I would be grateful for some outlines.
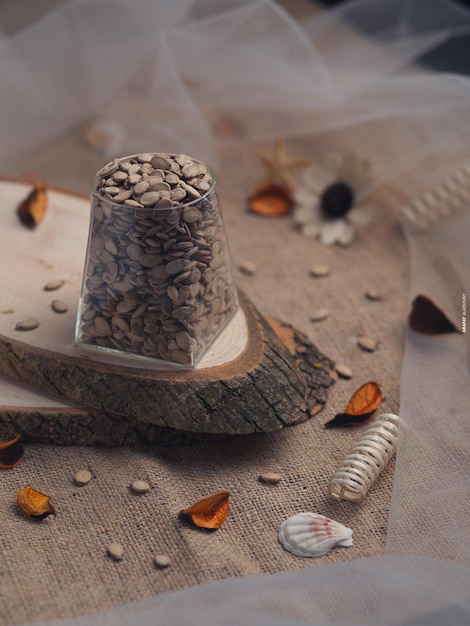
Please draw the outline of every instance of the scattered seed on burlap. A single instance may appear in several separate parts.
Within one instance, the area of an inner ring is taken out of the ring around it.
[[[114,542],[110,544],[109,544],[107,548],[107,553],[109,557],[117,561],[123,560],[124,552],[123,546],[120,543]]]
[[[156,567],[160,569],[164,569],[168,567],[171,563],[171,560],[169,556],[165,554],[159,554],[154,557],[154,563]]]
[[[78,471],[77,471],[74,477],[74,481],[77,485],[82,486],[86,485],[90,482],[92,478],[92,474],[87,470],[80,470]]]
[[[351,379],[353,375],[352,369],[346,365],[341,363],[339,363],[335,365],[335,370],[340,377],[344,379]]]
[[[325,307],[322,307],[315,310],[310,318],[312,322],[317,322],[322,321],[329,317],[330,313],[329,309]]]
[[[57,313],[66,313],[68,310],[68,306],[64,301],[56,299],[52,301],[51,306],[53,310]]]
[[[317,264],[312,267],[310,271],[310,275],[313,277],[318,278],[325,277],[330,275],[331,271],[329,266],[325,264]]]
[[[60,288],[65,284],[65,280],[60,279],[56,279],[56,280],[49,281],[49,282],[45,284],[43,289],[46,291],[52,291],[56,290]]]
[[[281,474],[273,472],[266,472],[259,475],[259,480],[262,482],[271,484],[275,484],[279,483],[282,479],[282,478]]]
[[[377,348],[377,341],[374,339],[370,337],[366,336],[363,336],[358,338],[357,343],[360,348],[365,351],[370,352],[374,352]]]
[[[246,260],[242,262],[241,262],[238,267],[239,271],[247,275],[254,275],[256,272],[256,267],[255,265],[252,261]]]
[[[371,289],[365,292],[365,294],[366,298],[372,301],[380,301],[382,298],[382,294],[375,290]]]
[[[35,329],[39,326],[39,322],[36,318],[32,317],[28,317],[16,323],[15,330],[26,331],[30,331]]]
[[[141,494],[146,493],[150,490],[150,486],[146,481],[140,480],[136,480],[131,483],[131,489],[136,493]]]

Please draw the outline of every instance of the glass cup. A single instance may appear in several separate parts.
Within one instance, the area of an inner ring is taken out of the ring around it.
[[[206,350],[233,317],[238,307],[237,292],[233,278],[215,178],[212,172],[201,162],[182,155],[157,153],[124,157],[105,165],[96,175],[91,197],[91,217],[85,265],[76,326],[76,344],[81,347],[147,359],[171,366],[194,367]]]

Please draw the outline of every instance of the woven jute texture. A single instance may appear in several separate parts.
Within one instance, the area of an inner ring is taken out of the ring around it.
[[[237,281],[260,310],[288,322],[307,334],[333,361],[350,365],[354,374],[351,380],[338,380],[331,389],[327,405],[318,415],[303,424],[268,435],[213,442],[141,449],[69,448],[27,444],[25,460],[15,469],[1,472],[0,508],[1,514],[0,536],[1,624],[9,624],[76,616],[161,592],[225,578],[303,568],[346,559],[379,555],[384,551],[393,472],[392,460],[361,505],[334,501],[327,494],[328,479],[365,427],[325,430],[324,423],[344,408],[352,392],[363,383],[374,379],[382,385],[385,397],[379,412],[398,412],[404,328],[409,307],[409,261],[406,243],[399,226],[400,197],[384,190],[371,201],[372,224],[360,228],[354,244],[348,248],[324,248],[317,242],[300,237],[290,217],[267,219],[246,212],[247,170],[260,167],[248,152],[245,166],[223,171],[219,178],[224,215]],[[277,541],[278,525],[291,514],[307,510],[326,514],[354,529],[354,547],[340,548],[319,559],[303,559],[286,552]],[[178,512],[203,496],[221,489],[230,491],[231,509],[225,524],[217,531],[200,530],[179,519]],[[27,485],[50,495],[57,514],[41,522],[28,519],[16,506],[16,491]],[[379,342],[376,352],[366,353],[357,346],[357,337],[366,333]],[[117,540],[125,549],[124,560],[115,563],[106,554],[107,545]],[[85,487],[77,487],[72,480],[76,470],[88,468],[94,477]],[[277,485],[262,484],[257,477],[264,471],[280,472],[284,479]],[[152,486],[149,494],[135,495],[129,487],[133,479],[144,479]],[[312,278],[308,271],[316,263],[326,263],[332,268],[329,277]],[[309,318],[317,307],[329,307],[332,315],[322,322],[312,323]],[[171,567],[159,571],[152,562],[156,553],[169,554]],[[237,266],[248,259],[258,268],[253,276],[244,275]],[[375,303],[364,296],[367,289],[379,290],[384,299]],[[303,148],[290,143],[288,148],[299,155]]]

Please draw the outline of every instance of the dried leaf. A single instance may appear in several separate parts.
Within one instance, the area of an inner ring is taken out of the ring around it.
[[[24,450],[23,446],[20,442],[21,435],[19,433],[10,441],[0,444],[0,469],[11,469],[18,465],[24,459]]]
[[[260,215],[271,217],[285,215],[290,213],[292,205],[292,194],[286,186],[270,183],[256,188],[249,200],[249,207],[251,211]]]
[[[221,491],[209,495],[196,502],[188,508],[180,511],[180,514],[189,516],[194,524],[199,527],[213,529],[219,528],[225,520],[229,511],[229,492],[225,491]]]
[[[35,490],[29,484],[21,490],[17,492],[18,496],[17,503],[18,505],[28,517],[32,517],[40,520],[44,519],[51,514],[55,514],[55,511],[53,507],[50,503],[50,497]]]
[[[215,131],[217,135],[224,139],[239,139],[246,135],[246,130],[238,118],[225,114],[220,114],[216,120],[215,125]]]
[[[383,395],[379,384],[373,381],[364,384],[355,392],[349,401],[345,410],[345,413],[352,415],[361,415],[369,413],[377,409],[383,399]]]
[[[344,412],[338,414],[331,420],[326,423],[325,427],[329,428],[339,426],[350,426],[359,425],[365,423],[371,419],[382,401],[383,397],[382,391],[380,385],[374,381],[370,381],[358,388],[352,396],[349,401]]]
[[[41,182],[36,182],[33,189],[23,201],[18,205],[17,213],[22,224],[29,228],[34,228],[41,223],[46,213],[47,201],[46,188],[45,184]]]
[[[409,318],[409,324],[412,330],[418,333],[425,334],[442,334],[460,332],[457,328],[448,318],[442,310],[436,306],[430,298],[420,293],[414,300]]]

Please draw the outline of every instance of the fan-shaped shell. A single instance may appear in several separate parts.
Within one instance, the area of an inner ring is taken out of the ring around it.
[[[281,524],[279,531],[279,540],[285,549],[298,556],[309,557],[316,557],[324,555],[336,546],[348,547],[353,545],[352,535],[353,530],[323,515],[311,512],[303,512],[290,517]]]

